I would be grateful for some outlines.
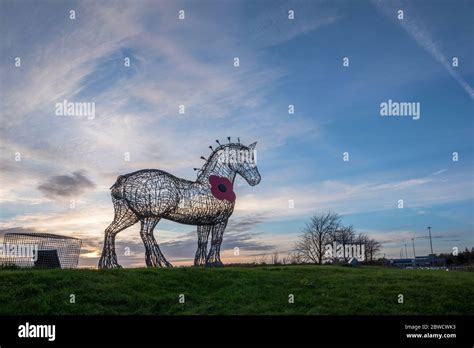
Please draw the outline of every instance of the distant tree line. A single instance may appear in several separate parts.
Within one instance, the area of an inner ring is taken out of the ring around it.
[[[276,251],[271,254],[263,254],[256,257],[252,263],[234,263],[233,266],[249,267],[263,265],[284,265],[310,263],[320,264],[319,259],[308,259],[304,256],[306,251],[302,252],[296,249],[286,254],[281,255]],[[364,235],[354,233],[351,239],[340,235],[343,233],[337,233],[336,235],[341,244],[346,242],[348,245],[350,240],[356,241],[356,243],[367,243],[365,247],[366,251],[364,257],[369,263],[383,265],[385,260],[386,259],[379,258],[375,261],[375,255],[380,251],[380,243]],[[450,253],[442,253],[437,255],[442,266],[454,267],[457,266],[469,266],[474,265],[474,248],[472,248],[470,252],[467,248],[465,250],[456,254]],[[336,261],[348,261],[348,254]],[[297,243],[298,246],[303,240],[307,241],[306,236],[305,239],[300,239]],[[327,260],[327,257],[323,254],[323,261]],[[307,250],[306,246],[303,250]]]
[[[474,248],[472,248],[470,252],[467,247],[464,251],[456,253],[442,254],[438,254],[440,258],[444,259],[446,266],[470,265],[474,264]]]
[[[328,261],[333,262],[346,262],[350,259],[352,255],[346,253],[346,246],[363,246],[363,261],[369,263],[382,265],[386,262],[385,258],[376,258],[382,247],[382,243],[362,233],[357,233],[352,225],[346,226],[342,224],[340,215],[333,212],[318,214],[314,214],[304,228],[295,245],[292,251],[282,257],[276,251],[272,254],[264,254],[254,259],[253,263],[245,265],[254,265],[252,266],[271,264],[277,265],[294,264],[321,264]],[[449,266],[474,265],[474,247],[470,251],[466,248],[463,252],[444,254],[439,254],[438,257],[443,260],[443,264]],[[342,247],[342,255],[328,257],[327,252],[327,245],[332,245],[335,242]]]

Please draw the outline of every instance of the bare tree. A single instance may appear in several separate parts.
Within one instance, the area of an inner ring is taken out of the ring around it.
[[[263,265],[266,265],[267,255],[268,254],[263,254],[260,258],[260,259],[259,263]]]
[[[343,256],[343,260],[346,261],[349,259],[350,255],[346,255],[346,246],[349,244],[353,244],[354,242],[355,237],[355,233],[354,229],[352,225],[348,226],[342,226],[336,231],[335,232],[334,238],[336,242],[342,246]]]
[[[382,244],[379,242],[373,239],[367,238],[365,249],[369,260],[372,261],[376,255],[381,249],[382,248]]]
[[[315,214],[311,219],[309,223],[307,224],[295,246],[296,251],[300,256],[303,262],[323,264],[322,263],[325,251],[325,245],[331,242],[331,239],[334,238],[335,232],[340,226],[340,217],[338,214],[331,212],[320,214]]]
[[[296,251],[293,251],[288,254],[288,263],[291,264],[300,264],[302,263],[302,259],[300,254]]]
[[[369,261],[373,261],[374,257],[375,258],[377,253],[379,253],[382,247],[382,243],[363,234],[359,234],[355,239],[355,241],[360,247],[363,246],[364,248],[364,260]]]
[[[275,265],[279,264],[280,263],[279,260],[279,254],[276,250],[271,256],[271,263]]]
[[[362,248],[363,247],[364,252],[363,256],[364,260],[368,260],[368,251],[366,247],[367,243],[369,239],[366,234],[358,234],[355,238],[355,243],[358,244],[359,248]],[[358,249],[360,250],[362,249]]]

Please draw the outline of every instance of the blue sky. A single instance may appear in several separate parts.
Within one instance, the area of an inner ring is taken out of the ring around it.
[[[236,180],[237,206],[224,238],[223,262],[235,261],[231,250],[238,245],[242,259],[251,261],[263,253],[288,252],[311,214],[331,210],[343,214],[343,222],[354,225],[355,229],[384,242],[383,252],[389,257],[398,257],[400,248],[415,236],[419,255],[429,252],[426,227],[432,226],[435,252],[473,246],[473,147],[474,23],[474,4],[466,1],[386,1],[140,1],[62,2],[4,1],[0,2],[1,154],[0,228],[4,231],[34,230],[78,236],[86,241],[81,265],[96,265],[104,230],[113,217],[109,189],[118,175],[144,168],[159,168],[189,179],[196,177],[192,168],[202,166],[201,155],[208,155],[208,146],[231,135],[247,144],[257,140],[258,164],[263,182],[251,188],[241,179]],[[196,241],[194,228],[161,221],[155,233],[167,256],[176,263],[188,263],[194,255]],[[133,250],[132,256],[118,255],[124,265],[143,265],[143,250],[136,226],[118,235],[119,249],[128,246]],[[95,119],[54,116],[55,104],[64,100],[96,103]],[[380,117],[380,103],[389,100],[420,103],[421,118]],[[42,185],[61,185],[58,175],[72,179],[61,195],[38,189]],[[21,57],[22,67],[14,67],[14,57]],[[295,105],[295,115],[287,114],[289,104]],[[178,20],[178,10],[185,10],[185,20]],[[349,57],[349,67],[342,67],[342,57]],[[184,116],[178,113],[179,104],[187,107]],[[295,10],[295,20],[288,20],[289,9]],[[69,10],[76,10],[76,20],[69,19]],[[240,67],[233,67],[234,56],[240,58]],[[452,57],[459,59],[459,67],[452,67]],[[451,153],[458,152],[460,160],[453,162]],[[131,67],[124,67],[123,60],[130,57]],[[288,199],[295,201],[295,208],[288,209]],[[399,198],[404,200],[404,209],[397,208]],[[399,9],[404,11],[403,21],[397,18]],[[343,162],[343,153],[348,151],[350,160]],[[14,161],[16,152],[21,153],[22,161]],[[129,152],[131,161],[124,161],[124,152]]]

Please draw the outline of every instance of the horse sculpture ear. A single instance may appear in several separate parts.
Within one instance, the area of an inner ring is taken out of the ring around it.
[[[254,150],[256,146],[257,142],[255,142],[251,144],[247,147],[251,150]]]

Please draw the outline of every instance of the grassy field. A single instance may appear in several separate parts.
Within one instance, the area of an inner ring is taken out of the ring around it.
[[[329,266],[271,266],[248,268],[231,267],[208,269],[200,268],[145,269],[93,270],[80,269],[72,270],[0,270],[0,314],[99,314],[190,315],[199,314],[248,315],[269,314],[334,315],[353,314],[357,315],[426,314],[474,314],[474,273],[433,270],[402,270],[368,266],[356,268]],[[398,294],[404,294],[404,304],[398,304]],[[179,303],[179,294],[185,294],[185,303]],[[70,304],[70,294],[74,294],[76,303]],[[289,294],[294,294],[294,303],[289,303]]]

